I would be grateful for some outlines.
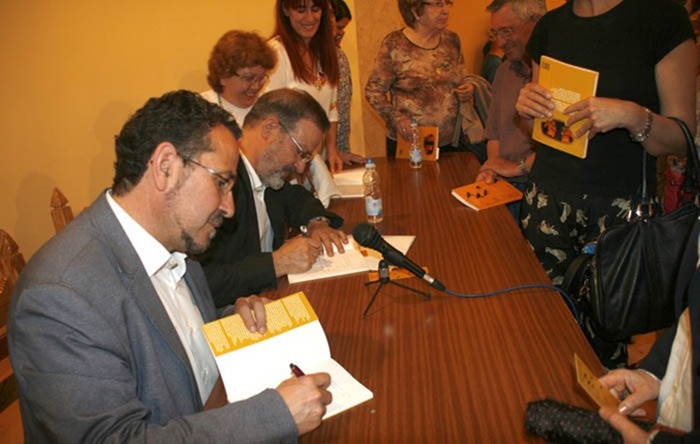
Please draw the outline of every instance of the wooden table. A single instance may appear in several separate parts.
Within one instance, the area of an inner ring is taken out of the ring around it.
[[[539,289],[514,292],[488,298],[463,300],[431,289],[431,301],[397,286],[385,285],[365,320],[360,317],[375,287],[366,287],[367,273],[350,276],[290,285],[283,279],[278,289],[266,295],[277,298],[303,289],[315,309],[326,332],[333,357],[374,393],[374,399],[324,422],[317,430],[302,437],[302,443],[501,443],[538,442],[524,432],[524,415],[527,402],[547,397],[594,409],[594,405],[576,385],[572,354],[576,351],[596,373],[603,370],[560,296],[554,291]],[[479,166],[471,154],[448,153],[441,156],[439,163],[427,163],[419,170],[410,169],[407,161],[377,159],[377,168],[382,177],[385,218],[377,227],[384,235],[417,235],[408,256],[455,292],[478,293],[522,284],[550,282],[504,206],[479,212],[466,208],[449,194],[452,188],[473,181]],[[347,233],[365,219],[362,199],[333,201],[331,209],[344,217]],[[431,288],[423,281],[415,278],[401,281],[423,291]]]

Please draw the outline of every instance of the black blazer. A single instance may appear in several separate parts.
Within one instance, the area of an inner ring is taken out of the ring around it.
[[[221,307],[233,303],[237,297],[257,293],[278,286],[271,253],[263,253],[260,248],[258,222],[251,181],[243,161],[239,159],[236,183],[232,191],[234,199],[235,213],[233,217],[224,221],[208,250],[198,258],[202,264],[217,307]],[[265,200],[273,234],[273,250],[277,249],[284,243],[289,229],[304,225],[314,217],[323,216],[329,219],[332,227],[337,228],[343,224],[343,219],[331,212],[325,210],[321,202],[302,186],[286,183],[280,190],[266,189]]]

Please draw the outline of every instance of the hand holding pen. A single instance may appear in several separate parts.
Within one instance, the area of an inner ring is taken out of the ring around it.
[[[319,426],[326,411],[326,406],[332,402],[332,395],[328,390],[331,380],[330,375],[326,373],[317,373],[306,375],[297,365],[289,364],[294,376],[282,382],[276,390],[285,402],[291,413],[298,428],[300,435],[310,431]]]

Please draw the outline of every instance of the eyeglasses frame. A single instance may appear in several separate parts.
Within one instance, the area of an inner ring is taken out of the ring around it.
[[[235,179],[230,177],[227,178],[220,173],[209,167],[190,157],[183,157],[184,163],[191,163],[205,170],[206,171],[217,180],[217,186],[220,193],[223,196],[231,191],[235,183]]]
[[[285,132],[289,137],[295,146],[297,154],[302,161],[307,164],[311,161],[313,157],[313,153],[305,150],[303,148],[296,138],[292,135],[288,128],[280,121],[278,121],[280,126]]]

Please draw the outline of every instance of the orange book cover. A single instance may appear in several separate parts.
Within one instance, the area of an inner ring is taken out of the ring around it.
[[[573,138],[573,134],[584,124],[586,120],[577,122],[570,127],[566,126],[567,116],[563,112],[567,107],[581,100],[595,96],[598,82],[598,72],[565,63],[547,56],[542,56],[540,62],[538,83],[552,92],[555,108],[550,118],[534,118],[533,139],[551,147],[583,159],[586,158],[588,143],[587,133],[577,139]]]
[[[463,204],[477,211],[500,205],[504,205],[522,199],[522,193],[505,179],[497,179],[494,183],[488,184],[482,181],[458,187],[452,190],[452,195]]]
[[[421,143],[423,154],[423,161],[437,161],[439,158],[439,128],[431,126],[417,126],[421,136]],[[397,147],[396,158],[403,159],[409,159],[410,142],[399,135],[397,135]]]

